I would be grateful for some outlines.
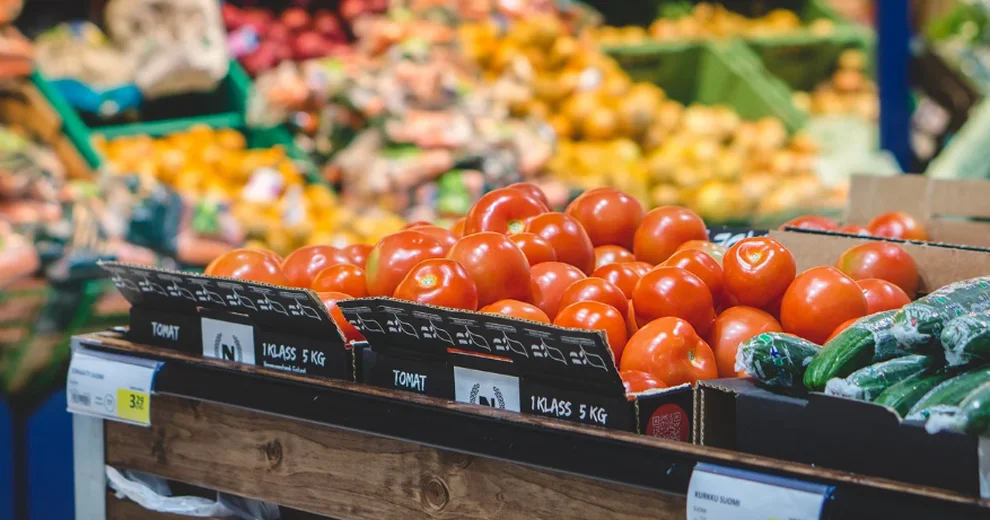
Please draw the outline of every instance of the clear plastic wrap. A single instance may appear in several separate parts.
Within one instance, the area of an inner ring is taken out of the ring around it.
[[[768,332],[756,336],[740,344],[737,350],[735,371],[743,371],[756,378],[766,385],[793,388],[801,387],[804,372],[814,356],[821,349],[818,345],[789,334],[772,332]]]
[[[919,355],[911,355],[873,364],[857,370],[845,378],[834,378],[828,381],[825,388],[825,394],[846,397],[863,400],[872,401],[888,388],[899,382],[912,376],[930,370],[935,361],[930,357]]]

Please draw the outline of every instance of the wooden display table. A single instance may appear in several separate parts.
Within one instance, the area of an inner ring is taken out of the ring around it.
[[[987,518],[990,503],[951,493],[689,444],[606,430],[369,387],[364,385],[284,374],[132,344],[112,332],[76,338],[76,343],[94,349],[166,361],[157,376],[151,405],[151,428],[74,416],[77,518],[175,518],[146,511],[106,494],[105,465],[145,472],[204,488],[263,500],[316,515],[305,518],[369,519],[404,518],[685,518],[687,488],[695,463],[704,462],[836,486],[826,508],[829,518],[896,518]]]

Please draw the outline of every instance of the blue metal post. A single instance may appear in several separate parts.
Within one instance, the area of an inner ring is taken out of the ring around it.
[[[909,20],[909,3],[905,0],[878,0],[876,13],[877,25],[877,72],[879,91],[880,113],[880,144],[882,148],[891,152],[905,171],[911,168],[912,156],[910,145],[910,116],[909,69],[911,32]]]

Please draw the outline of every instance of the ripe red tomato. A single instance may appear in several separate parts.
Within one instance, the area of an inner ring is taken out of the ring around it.
[[[457,220],[454,223],[451,227],[451,231],[454,236],[458,239],[464,237],[464,230],[466,219],[466,217],[462,217]]]
[[[545,205],[522,190],[516,189],[503,188],[494,190],[482,196],[468,212],[464,226],[464,234],[469,235],[485,231],[506,234],[518,233],[524,230],[527,220],[548,211]]]
[[[870,230],[864,226],[852,224],[847,224],[840,227],[835,231],[848,234],[854,235],[865,236],[870,236],[871,234]]]
[[[827,343],[858,321],[861,318],[853,318],[844,322],[837,327],[835,329],[830,336],[826,339],[825,343]]]
[[[745,372],[736,372],[735,367],[736,354],[739,344],[759,334],[766,332],[783,332],[780,324],[773,316],[762,310],[745,306],[735,306],[727,309],[717,316],[708,338],[708,343],[714,352],[718,368],[719,377],[726,378],[741,376],[745,376]]]
[[[352,298],[346,294],[337,292],[324,292],[318,294],[329,312],[335,323],[343,334],[346,342],[359,341],[365,341],[366,339],[354,326],[347,321],[342,312],[337,305],[338,301],[350,299]]]
[[[216,258],[206,269],[204,274],[212,276],[231,278],[248,281],[258,282],[281,286],[290,286],[289,281],[279,264],[270,256],[260,251],[245,249],[237,249],[228,252]]]
[[[368,256],[369,256],[374,246],[367,244],[353,244],[346,247],[342,250],[352,264],[356,265],[364,269],[366,268]]]
[[[841,255],[836,263],[837,268],[855,280],[878,278],[892,283],[900,287],[911,299],[916,295],[919,282],[919,273],[914,259],[902,248],[897,244],[880,241],[861,244],[850,248]]]
[[[277,262],[280,266],[284,259],[279,255],[273,251],[266,249],[260,248],[248,247],[247,249],[260,252],[264,254],[276,262]]]
[[[834,267],[820,266],[808,270],[797,276],[785,292],[781,306],[781,323],[785,331],[804,338],[821,345],[840,324],[850,319],[862,317],[867,314],[867,302],[862,292],[853,280]]]
[[[604,266],[596,270],[592,275],[593,278],[600,278],[614,285],[620,289],[627,298],[631,298],[633,290],[636,284],[642,276],[639,270],[627,263],[619,263]]]
[[[632,262],[636,261],[632,253],[620,246],[614,245],[599,246],[594,248],[595,260],[595,270],[604,266],[612,264]]]
[[[422,221],[417,221],[408,223],[401,228],[401,230],[405,230],[412,229],[420,227],[432,226],[433,224],[427,221],[420,220]]]
[[[633,268],[642,276],[650,271],[655,267],[647,262],[638,261],[632,262],[626,264]]]
[[[628,299],[619,288],[607,281],[600,278],[589,277],[573,282],[563,293],[558,307],[562,309],[572,304],[584,301],[597,301],[614,307],[618,310],[625,310],[628,305]]]
[[[573,266],[560,262],[544,262],[531,267],[531,287],[534,304],[550,317],[555,317],[558,311],[561,298],[565,290],[573,283],[586,277],[583,272]]]
[[[626,394],[634,393],[638,393],[654,389],[662,389],[667,387],[664,383],[647,372],[635,371],[626,371],[620,372],[620,376],[623,382]]]
[[[516,299],[529,302],[533,297],[530,282],[530,266],[523,252],[505,235],[491,232],[483,232],[462,237],[448,253],[447,258],[461,264],[477,285],[479,306],[483,307],[501,299]]]
[[[595,263],[595,256],[591,241],[581,224],[574,218],[562,213],[545,213],[530,219],[526,227],[526,231],[537,234],[549,242],[554,248],[558,261],[574,265],[587,275],[594,271]]]
[[[879,279],[863,279],[855,282],[861,289],[867,301],[867,313],[871,314],[888,310],[898,309],[911,302],[911,300],[905,292],[899,287],[887,281]]]
[[[681,268],[660,266],[643,276],[634,289],[632,298],[638,323],[641,327],[658,318],[671,316],[684,319],[692,325],[693,329],[704,335],[709,329],[714,317],[714,307],[711,294],[704,281],[695,275]]]
[[[424,260],[443,257],[444,248],[439,241],[428,235],[412,230],[406,230],[389,235],[380,240],[374,247],[367,261],[366,274],[368,293],[372,296],[392,296],[396,288],[409,271],[416,265]]]
[[[689,249],[676,252],[661,265],[671,267],[678,267],[684,269],[700,278],[708,288],[716,305],[720,305],[725,296],[722,268],[711,256],[699,250]]]
[[[628,335],[630,338],[634,334],[639,330],[639,326],[636,318],[635,309],[632,300],[629,300],[628,305],[628,309],[626,313],[626,318]]]
[[[311,287],[314,278],[320,271],[338,264],[346,264],[352,262],[348,256],[335,247],[323,245],[314,245],[299,248],[286,257],[281,266],[290,284],[295,287],[306,288]]]
[[[828,231],[836,231],[839,227],[835,221],[826,217],[815,215],[805,215],[793,219],[783,224],[779,229],[794,228],[809,230]]]
[[[525,232],[510,235],[510,238],[525,255],[530,265],[534,266],[540,263],[556,261],[556,254],[551,244],[541,237],[533,233]]]
[[[726,288],[741,304],[754,307],[764,308],[782,296],[796,275],[796,265],[793,257],[789,250],[774,239],[766,237],[754,237],[742,240],[731,247],[723,260],[723,280]]]
[[[561,327],[603,331],[613,355],[614,362],[618,365],[628,338],[627,326],[624,315],[614,307],[597,301],[582,301],[563,307],[552,324]]]
[[[547,324],[551,324],[551,320],[542,310],[531,304],[511,299],[505,299],[493,303],[480,309],[481,313],[502,315]]]
[[[692,249],[699,250],[706,253],[714,259],[721,265],[728,248],[720,244],[714,243],[707,240],[689,240],[678,247],[677,251],[690,250]]]
[[[705,224],[699,216],[690,210],[676,206],[663,206],[652,210],[645,215],[634,236],[633,252],[637,260],[644,261],[655,265],[661,263],[671,256],[681,245],[690,240],[707,240],[708,236]]]
[[[621,191],[610,187],[601,187],[584,192],[568,205],[565,212],[581,223],[586,230],[594,246],[617,245],[627,250],[632,249],[634,235],[644,216],[643,208],[636,199]]]
[[[365,270],[353,264],[339,264],[320,271],[314,279],[310,288],[317,292],[340,292],[355,298],[360,298],[368,296]]]
[[[619,366],[620,372],[631,371],[647,372],[668,386],[675,386],[686,383],[694,384],[697,380],[718,378],[718,370],[715,357],[710,347],[696,332],[687,321],[674,317],[663,317],[644,326],[628,340]]]
[[[411,229],[414,231],[426,234],[436,239],[442,246],[445,254],[450,250],[457,241],[457,239],[451,231],[435,225],[426,225],[424,226],[418,226]]]
[[[898,211],[894,211],[881,214],[870,221],[867,226],[872,236],[910,240],[927,241],[928,235],[922,223],[917,219],[907,213]]]
[[[453,260],[436,258],[423,261],[412,268],[395,290],[394,298],[437,306],[476,311],[478,307],[478,295],[477,286],[463,267]]]
[[[549,211],[550,203],[548,198],[542,188],[541,188],[535,184],[527,182],[518,182],[510,185],[506,188],[519,190],[527,194],[531,197],[541,202],[547,209],[546,211]]]

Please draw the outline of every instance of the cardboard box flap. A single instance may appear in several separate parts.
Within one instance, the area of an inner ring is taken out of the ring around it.
[[[927,222],[949,217],[990,218],[990,181],[973,179],[934,179],[919,175],[902,175],[891,177],[880,177],[864,175],[854,175],[851,180],[846,222],[864,225],[872,218],[887,211],[904,211]]]
[[[310,290],[280,287],[257,283],[113,262],[100,262],[101,267],[109,273],[111,280],[126,300],[136,307],[194,314],[200,308],[243,314],[268,330],[279,330],[316,338],[344,346],[343,335],[316,294]]]

